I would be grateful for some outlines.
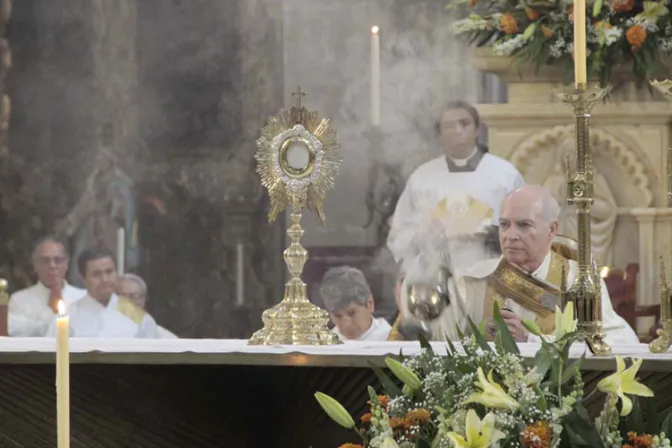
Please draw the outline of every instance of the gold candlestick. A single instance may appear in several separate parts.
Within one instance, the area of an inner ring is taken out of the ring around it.
[[[650,351],[654,353],[662,353],[667,352],[672,343],[672,285],[667,283],[665,273],[665,267],[662,257],[660,257],[660,308],[661,328],[657,330],[658,337],[649,344]]]
[[[672,284],[667,283],[665,273],[665,266],[661,255],[660,260],[660,308],[661,328],[657,330],[657,338],[649,344],[650,351],[654,353],[662,353],[667,351],[672,344]],[[667,199],[668,207],[672,207],[672,148],[668,148],[666,169],[667,173]],[[668,100],[672,100],[672,80],[667,79],[663,81],[651,81],[650,84],[654,87]]]
[[[607,355],[612,352],[605,339],[602,321],[601,295],[599,274],[592,262],[590,217],[594,196],[593,169],[589,135],[590,113],[594,105],[609,93],[610,88],[587,88],[586,83],[578,83],[577,88],[559,90],[554,93],[560,100],[572,106],[575,118],[576,159],[577,165],[575,174],[567,180],[567,203],[576,207],[578,228],[578,274],[573,284],[566,293],[567,301],[573,301],[578,322],[577,331],[582,333],[592,353],[599,355]]]
[[[283,254],[291,276],[285,287],[284,299],[278,304],[262,313],[264,328],[254,333],[248,344],[253,345],[328,345],[341,343],[337,335],[327,328],[329,317],[327,312],[312,304],[307,297],[305,284],[300,277],[309,254],[299,241],[304,232],[300,225],[301,211],[305,207],[315,212],[321,224],[325,221],[323,202],[327,191],[333,186],[340,162],[336,132],[330,125],[328,119],[320,119],[317,111],[309,111],[301,105],[302,97],[306,95],[299,87],[297,92],[292,94],[296,99],[296,105],[289,110],[282,110],[279,115],[270,118],[257,142],[258,149],[256,156],[262,183],[268,190],[271,203],[268,221],[273,221],[281,211],[290,206],[292,223],[287,232],[292,242]]]

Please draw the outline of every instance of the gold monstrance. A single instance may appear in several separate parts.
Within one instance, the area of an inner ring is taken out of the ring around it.
[[[306,285],[300,277],[309,254],[299,241],[304,232],[300,225],[301,211],[305,207],[315,212],[321,224],[325,222],[323,204],[327,191],[332,187],[339,168],[339,146],[335,129],[330,126],[328,119],[321,119],[316,111],[308,111],[302,104],[302,97],[307,94],[299,89],[291,95],[296,97],[296,105],[289,110],[282,110],[279,115],[271,117],[261,131],[261,136],[257,141],[257,169],[263,185],[268,189],[271,205],[269,213],[269,222],[274,221],[279,213],[291,205],[291,225],[287,232],[292,242],[283,253],[291,276],[285,287],[284,299],[278,304],[262,313],[264,328],[254,333],[248,344],[255,345],[328,345],[341,343],[337,335],[330,331],[327,326],[329,319],[328,313],[311,303],[307,298]]]
[[[657,330],[658,337],[649,344],[650,351],[654,353],[662,353],[667,352],[672,343],[672,285],[666,281],[665,268],[661,255],[660,278],[660,322],[661,328]],[[668,207],[672,207],[672,149],[668,149],[667,158],[667,190]],[[661,92],[666,99],[672,100],[672,80],[666,80],[661,82],[653,80],[650,84]]]
[[[582,333],[589,348],[595,355],[606,355],[612,352],[605,340],[602,318],[600,278],[596,267],[592,261],[590,216],[594,197],[593,168],[589,134],[590,112],[594,105],[608,94],[611,88],[589,88],[584,84],[579,84],[577,89],[561,90],[554,92],[558,98],[572,106],[575,118],[575,134],[577,167],[574,176],[567,179],[567,203],[576,207],[578,230],[578,274],[573,284],[566,293],[566,299],[573,302],[578,323],[577,330]]]

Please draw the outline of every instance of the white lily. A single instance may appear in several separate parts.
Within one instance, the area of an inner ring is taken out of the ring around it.
[[[487,448],[501,439],[505,437],[505,434],[495,428],[495,415],[489,412],[481,421],[474,410],[470,409],[467,414],[466,419],[466,428],[464,437],[456,432],[450,432],[446,434],[456,448]]]
[[[564,312],[557,305],[555,311],[555,336],[557,341],[567,334],[575,331],[577,327],[577,321],[574,317],[574,307],[573,302],[569,302],[565,305]]]
[[[622,400],[622,405],[621,416],[627,416],[632,410],[632,400],[625,394],[647,397],[652,397],[654,394],[652,390],[635,379],[637,373],[642,363],[642,359],[634,359],[632,364],[627,370],[625,367],[625,361],[620,356],[616,355],[617,371],[611,375],[599,381],[597,387],[602,392],[615,394]]]
[[[483,392],[476,392],[471,394],[464,403],[478,403],[490,408],[516,410],[520,407],[519,403],[505,392],[501,386],[494,381],[493,376],[493,370],[489,371],[487,379],[481,367],[477,369],[478,381],[474,383]]]

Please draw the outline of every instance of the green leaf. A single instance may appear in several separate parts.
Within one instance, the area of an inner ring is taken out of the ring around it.
[[[628,431],[633,431],[639,434],[643,434],[646,433],[646,425],[645,425],[642,411],[639,399],[639,397],[633,395],[629,397],[631,398],[633,407],[631,413],[622,419],[624,421]]]
[[[585,353],[581,358],[573,362],[567,366],[563,372],[561,382],[562,386],[572,379],[577,376],[581,377],[581,373],[580,369],[583,362],[585,358]]]
[[[429,354],[434,354],[434,352],[430,343],[426,336],[423,332],[419,332],[418,337],[418,338],[421,348],[428,350]]]
[[[501,344],[501,345],[506,352],[516,354],[520,354],[519,349],[513,337],[505,324],[500,312],[497,302],[493,303],[493,318]]]
[[[401,395],[401,390],[395,381],[391,378],[378,366],[370,361],[367,361],[380,382],[384,392],[393,399]]]
[[[646,421],[646,434],[659,434],[661,427],[661,415],[658,411],[658,407],[654,398],[640,397],[640,402],[643,403],[643,407],[645,411]]]
[[[672,435],[672,410],[668,411],[664,418],[660,427],[660,432],[664,432],[669,438],[669,435]]]
[[[537,406],[540,410],[544,412],[548,410],[548,405],[546,400],[544,394],[538,385],[534,385],[534,387],[533,388],[539,397],[537,402]]]
[[[492,349],[483,335],[470,317],[468,317],[468,323],[472,331],[474,337],[480,348],[486,352],[491,352]]]
[[[534,360],[534,366],[537,373],[543,378],[541,379],[545,378],[550,368],[553,361],[552,357],[548,349],[542,346],[542,347],[536,354]]]
[[[588,448],[603,448],[604,444],[596,428],[582,404],[577,403],[573,411],[564,418],[563,426],[564,428],[563,437],[567,437],[570,444],[575,447]]]

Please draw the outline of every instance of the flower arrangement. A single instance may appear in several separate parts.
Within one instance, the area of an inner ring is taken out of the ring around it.
[[[452,0],[447,7],[460,18],[453,23],[453,32],[458,35],[467,35],[476,46],[491,46],[496,55],[511,56],[519,63],[535,65],[537,69],[543,65],[558,65],[567,68],[566,75],[571,74],[573,65],[573,0]],[[672,18],[668,8],[669,0],[650,1],[630,0],[587,0],[587,66],[588,74],[598,75],[602,86],[609,81],[614,67],[632,62],[634,78],[639,84],[648,80],[663,67],[662,60],[672,52]]]
[[[386,358],[386,364],[393,377],[374,367],[385,390],[383,395],[369,387],[369,412],[361,416],[360,426],[335,399],[319,392],[315,396],[325,412],[337,423],[356,432],[361,444],[343,444],[341,448],[486,448],[490,446],[528,448],[576,447],[670,448],[670,441],[665,434],[672,432],[672,418],[668,415],[663,422],[650,420],[648,428],[642,421],[642,412],[636,396],[652,397],[653,392],[635,379],[642,360],[634,360],[627,369],[624,359],[616,356],[617,371],[600,381],[596,390],[606,394],[605,404],[598,418],[591,420],[584,406],[586,397],[580,369],[584,358],[569,360],[569,347],[579,339],[570,303],[563,312],[556,308],[556,333],[553,342],[542,336],[542,344],[531,365],[523,359],[496,306],[493,311],[497,334],[494,346],[489,344],[477,326],[469,322],[473,334],[458,344],[448,342],[445,355],[435,353],[428,341],[421,341],[423,348],[419,355],[407,358]],[[528,330],[538,335],[540,331],[533,322],[524,322]],[[649,416],[659,417],[654,411]]]

